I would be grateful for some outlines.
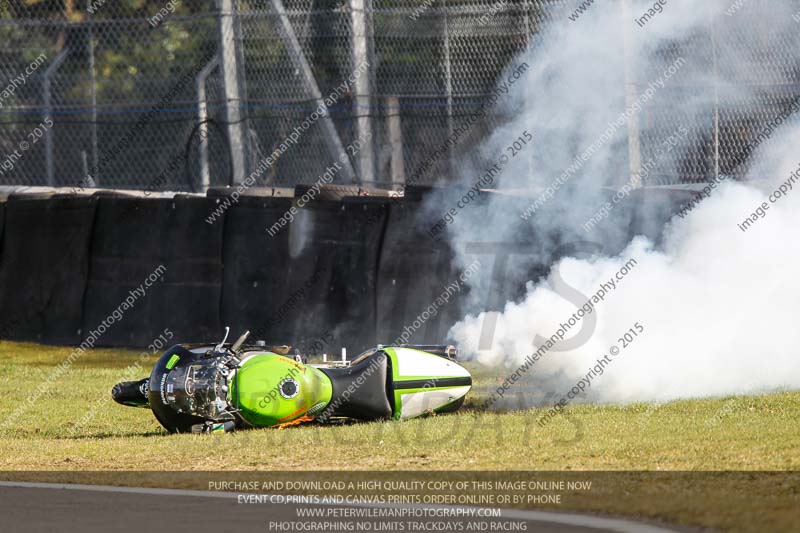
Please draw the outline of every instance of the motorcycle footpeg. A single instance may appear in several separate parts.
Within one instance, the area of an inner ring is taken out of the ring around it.
[[[234,431],[235,427],[235,423],[232,421],[221,423],[216,423],[208,422],[201,424],[196,424],[191,427],[191,433],[199,434],[218,433],[229,433]]]

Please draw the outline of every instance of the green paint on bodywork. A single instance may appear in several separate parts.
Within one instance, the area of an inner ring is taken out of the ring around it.
[[[268,427],[292,421],[306,414],[314,406],[319,413],[318,404],[323,403],[325,407],[330,403],[332,395],[332,386],[329,378],[321,371],[311,366],[304,365],[284,356],[267,352],[249,357],[237,372],[231,384],[229,399],[233,406],[241,410],[240,415],[251,425],[259,427]],[[296,384],[296,395],[288,398],[281,394],[281,383],[287,380],[293,380]]]
[[[180,358],[177,354],[173,354],[169,360],[166,365],[166,370],[171,370],[177,363],[180,359]]]

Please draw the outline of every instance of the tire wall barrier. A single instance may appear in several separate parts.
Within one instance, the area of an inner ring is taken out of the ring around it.
[[[221,249],[224,223],[221,219],[211,225],[204,220],[215,207],[215,201],[204,198],[178,196],[173,199],[148,199],[106,196],[99,199],[92,240],[90,277],[87,286],[83,325],[84,336],[89,337],[92,331],[100,333],[98,344],[124,346],[147,346],[167,328],[177,340],[203,340],[218,337],[222,327],[219,316],[222,275]]]
[[[0,305],[0,340],[8,338],[13,335],[15,327],[15,319],[10,309],[6,309],[6,306]],[[4,271],[6,263],[6,257],[3,248],[3,230],[5,222],[5,213],[6,197],[0,197],[0,281],[4,276]]]
[[[297,304],[291,303],[278,314],[277,310],[297,288],[291,285],[291,277],[306,265],[288,264],[288,231],[281,231],[270,238],[266,231],[292,206],[292,200],[287,198],[241,198],[238,204],[228,210],[226,214],[222,259],[225,266],[221,304],[222,322],[237,333],[250,329],[254,339],[268,340],[272,343],[284,343],[291,332],[287,323],[295,318]],[[320,287],[314,285],[304,288],[307,292]]]
[[[224,253],[225,275],[222,309],[223,321],[235,331],[251,330],[252,338],[265,340],[269,344],[294,344],[299,350],[320,353],[336,353],[342,345],[358,351],[375,343],[375,308],[378,262],[386,215],[386,206],[379,200],[352,198],[338,202],[319,200],[298,209],[291,199],[265,199],[245,198],[227,212]]]
[[[466,295],[462,292],[446,293],[446,286],[456,281],[459,272],[454,263],[453,251],[445,240],[432,238],[426,233],[431,221],[429,216],[419,216],[425,205],[425,198],[394,202],[389,205],[388,221],[381,253],[377,298],[377,338],[384,344],[399,342],[414,344],[436,344],[444,342],[447,331],[456,322],[451,315]]]
[[[456,247],[471,243],[451,243],[444,235],[433,239],[428,230],[445,203],[431,210],[424,194],[412,192],[404,199],[357,197],[338,200],[318,198],[300,209],[292,198],[242,197],[212,223],[207,218],[221,203],[213,198],[179,195],[170,199],[133,197],[101,192],[92,196],[12,196],[0,206],[0,338],[73,345],[89,339],[96,346],[148,347],[166,329],[173,333],[170,342],[217,342],[228,325],[232,336],[251,329],[251,340],[263,340],[270,344],[292,344],[302,352],[336,354],[346,346],[350,357],[378,343],[401,342],[427,344],[446,342],[448,329],[467,313],[501,309],[503,302],[524,296],[525,284],[517,282],[493,285],[499,296],[496,302],[490,301],[488,287],[495,256],[479,253],[481,282],[472,290],[465,283],[444,302],[439,298],[464,270],[455,260]],[[647,194],[637,193],[614,215],[630,217],[631,234],[646,230],[652,238],[690,194],[662,192]],[[513,279],[540,279],[550,266],[534,262]],[[521,209],[529,200],[494,198],[490,208]],[[475,202],[471,216],[491,224],[491,214],[485,202]],[[541,239],[532,233],[519,235],[519,246],[539,246]],[[642,217],[642,205],[658,205],[657,217]],[[606,229],[598,226],[596,235],[607,235]]]
[[[5,261],[5,257],[3,253],[3,230],[5,222],[5,212],[6,198],[0,197],[0,274],[4,266]]]
[[[0,198],[0,268],[2,268],[2,261],[3,257],[2,253],[3,235],[3,231],[5,220],[5,210],[6,198]]]
[[[11,197],[5,205],[5,223],[3,229],[3,267],[0,271],[0,324],[5,324],[7,338],[62,344],[75,344],[80,342],[84,291],[89,269],[89,253],[92,229],[97,200],[89,197],[52,196],[38,199]]]

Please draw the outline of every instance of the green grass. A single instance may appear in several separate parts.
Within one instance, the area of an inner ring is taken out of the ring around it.
[[[0,341],[0,423],[15,415],[13,426],[0,428],[0,471],[50,470],[164,470],[178,464],[182,470],[444,470],[539,470],[562,471],[609,470],[625,471],[646,470],[800,470],[800,392],[790,391],[760,396],[677,401],[657,406],[642,404],[622,406],[575,405],[543,428],[535,425],[544,410],[535,409],[506,413],[485,413],[475,409],[496,379],[485,369],[471,367],[477,376],[475,390],[465,408],[457,414],[397,422],[363,423],[332,427],[309,425],[281,430],[257,430],[224,435],[166,435],[148,410],[120,407],[110,399],[109,389],[120,379],[140,376],[123,376],[125,369],[140,358],[137,352],[118,350],[95,350],[84,355],[31,404],[26,403],[39,385],[73,349]],[[608,501],[598,508],[589,500],[580,503],[582,509],[649,516],[717,527],[747,524],[743,514],[748,507],[744,501],[728,510],[725,521],[689,511],[677,501],[673,510],[656,490],[647,501]],[[775,504],[779,510],[790,501],[797,506],[796,492]],[[145,358],[142,368],[149,368],[156,356]],[[750,520],[757,516],[750,508]]]

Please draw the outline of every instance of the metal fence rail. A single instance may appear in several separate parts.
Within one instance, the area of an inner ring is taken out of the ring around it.
[[[152,0],[141,2],[90,0],[40,2],[21,0],[0,7],[0,179],[0,184],[81,186],[190,191],[233,183],[252,175],[254,186],[289,186],[314,182],[335,160],[342,163],[335,181],[393,188],[409,181],[418,184],[446,183],[454,178],[455,160],[478,145],[500,118],[491,117],[467,134],[449,156],[428,163],[430,152],[451,135],[459,120],[486,99],[502,72],[556,14],[563,18],[565,2],[558,0],[466,0],[457,2],[392,0],[198,0],[191,2]],[[693,140],[679,172],[654,170],[645,182],[652,184],[705,181],[717,173],[742,174],[757,133],[800,98],[793,42],[767,56],[753,73],[766,88],[755,101],[724,102],[702,131],[692,132]],[[671,103],[680,103],[681,88],[673,88],[662,104],[646,109],[641,131],[642,158],[680,123]],[[710,63],[720,47],[736,47],[736,34],[719,19],[708,34],[689,44],[707,51]],[[314,118],[320,99],[329,99],[328,114]],[[281,154],[265,166],[264,162],[276,150]],[[370,67],[356,76],[363,61]],[[308,127],[293,137],[304,120]]]

